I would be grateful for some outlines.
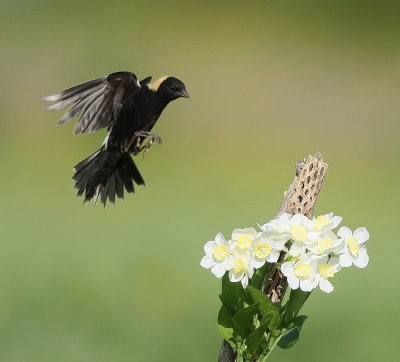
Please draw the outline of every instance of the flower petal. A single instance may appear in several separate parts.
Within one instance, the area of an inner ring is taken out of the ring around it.
[[[241,282],[244,289],[248,286],[249,279],[248,278],[246,274],[242,279]]]
[[[350,255],[349,253],[345,253],[340,255],[339,256],[340,263],[342,267],[350,267],[353,263],[353,259]]]
[[[232,232],[232,238],[233,240],[237,240],[237,238],[239,238],[243,233],[242,229],[234,229]]]
[[[313,230],[314,228],[314,221],[313,219],[309,219],[309,218],[303,215],[304,219],[303,220],[303,225],[309,230]]]
[[[307,233],[307,239],[310,240],[314,241],[319,239],[320,237],[320,233],[321,232],[311,231]]]
[[[250,265],[252,264],[250,264],[247,269],[247,273],[246,277],[249,278],[251,278],[252,277],[254,273],[254,268]]]
[[[286,243],[290,238],[292,236],[288,233],[282,234],[283,237],[280,240],[271,238],[272,239],[267,239],[269,244],[275,249],[278,250],[282,250],[284,247]]]
[[[358,256],[354,261],[354,265],[359,268],[364,268],[368,265],[369,259],[366,249],[361,249],[360,247],[360,251]]]
[[[297,256],[301,254],[303,248],[303,244],[300,242],[294,242],[291,246],[288,253],[291,256]]]
[[[271,250],[270,254],[268,255],[267,260],[269,263],[273,263],[277,262],[278,258],[279,258],[280,252],[276,250],[272,249],[274,250]]]
[[[341,268],[340,259],[336,257],[331,257],[329,261],[329,265],[331,265],[334,269],[335,273],[337,273]]]
[[[327,293],[331,293],[334,289],[333,285],[327,279],[321,278],[320,283],[319,281],[319,286],[322,291]]]
[[[222,263],[218,263],[211,268],[211,272],[218,278],[220,278],[225,274],[226,270],[225,265]]]
[[[343,226],[338,230],[337,234],[339,237],[346,238],[352,236],[352,232],[348,227],[344,226]]]
[[[282,272],[285,276],[289,278],[292,274],[293,276],[293,267],[292,262],[288,261],[288,262],[283,263],[280,268]]]
[[[332,230],[328,229],[326,230],[324,230],[321,237],[333,239],[331,240],[339,240],[336,235]]]
[[[288,213],[285,213],[281,214],[278,218],[278,220],[283,221],[289,221],[291,219],[292,215]]]
[[[253,267],[256,269],[260,268],[264,265],[266,261],[264,259],[260,259],[256,258],[252,260],[251,265]]]
[[[226,241],[222,233],[221,232],[217,234],[215,238],[215,243],[218,244],[222,244],[226,243]]]
[[[294,214],[290,220],[290,224],[293,225],[298,225],[303,224],[309,220],[307,217],[301,214]]]
[[[299,279],[295,278],[297,277],[291,276],[287,278],[289,287],[292,289],[298,289],[300,284],[300,283]]]
[[[231,270],[233,268],[234,264],[234,258],[230,255],[228,255],[224,262],[225,264],[226,271],[227,270]]]
[[[247,235],[253,239],[257,238],[259,233],[252,227],[250,228],[246,228],[244,229],[246,234]]]
[[[208,241],[204,246],[204,252],[207,254],[212,254],[212,252],[214,248],[216,245],[215,241]]]
[[[265,224],[263,225],[258,224],[260,223],[256,223],[256,224],[258,227],[259,228],[263,231],[265,231]]]
[[[240,281],[243,277],[244,273],[243,272],[235,274],[234,270],[230,270],[229,274],[229,278],[231,282],[236,282]]]
[[[334,218],[333,216],[331,220],[332,226],[331,224],[331,229],[335,229],[341,222],[342,221],[342,217],[338,216],[334,216]]]
[[[308,292],[314,289],[313,284],[310,279],[305,279],[307,280],[300,280],[300,289],[303,291]]]
[[[205,255],[202,259],[200,263],[201,266],[207,269],[208,269],[212,267],[216,264],[212,257],[209,255]]]
[[[364,227],[360,227],[354,231],[354,236],[360,244],[361,244],[368,240],[369,238],[369,234],[366,228]]]

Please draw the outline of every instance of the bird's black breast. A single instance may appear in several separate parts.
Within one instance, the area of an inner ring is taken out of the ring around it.
[[[135,132],[142,131],[150,131],[158,119],[165,106],[157,98],[156,93],[146,88],[142,88],[137,94],[130,98],[126,99],[126,104],[124,104],[119,115],[110,131],[110,134],[108,142],[116,146],[130,141],[134,136]]]

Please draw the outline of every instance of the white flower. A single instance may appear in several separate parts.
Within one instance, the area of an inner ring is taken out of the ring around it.
[[[369,261],[369,259],[365,245],[361,245],[369,239],[369,233],[365,227],[361,227],[357,229],[353,232],[347,227],[343,226],[338,231],[338,236],[342,238],[345,245],[339,256],[340,262],[342,267],[348,267],[353,264],[357,267],[361,268],[365,268]]]
[[[281,234],[274,231],[268,231],[261,233],[258,238],[254,240],[253,245],[251,251],[253,255],[252,264],[253,268],[259,268],[263,266],[267,262],[272,263],[277,262],[280,252],[284,248],[285,244],[290,237],[290,234],[286,233]]]
[[[296,289],[300,287],[300,289],[307,292],[311,291],[318,286],[323,291],[327,293],[333,292],[334,288],[328,279],[333,277],[340,270],[341,266],[338,258],[330,258],[327,256],[316,256],[309,253],[303,255],[300,259],[296,258],[290,261],[284,263],[281,267],[281,271],[287,278],[290,289]]]
[[[312,221],[305,216],[301,214],[289,215],[291,214],[282,214],[278,219],[274,220],[269,223],[265,224],[264,227],[267,231],[269,229],[276,230],[281,233],[284,234],[287,240],[293,240],[288,252],[289,255],[296,257],[300,256],[300,255],[306,251],[304,246],[314,240],[318,240],[319,234],[313,230],[313,225]]]
[[[312,260],[309,255],[306,254],[299,258],[295,258],[282,264],[281,269],[282,273],[287,277],[288,284],[291,289],[298,289],[300,286],[300,290],[308,292],[314,289],[317,284],[314,278],[317,272],[316,269],[317,264],[316,260]]]
[[[304,244],[301,242],[293,242],[290,246],[290,247],[288,251],[288,255],[293,257],[297,257],[297,258],[306,253],[306,251],[305,244]]]
[[[296,242],[300,242],[304,243],[310,240],[314,240],[318,238],[318,233],[314,230],[312,221],[305,216],[300,214],[295,214],[297,215],[293,215],[289,222],[290,229],[289,231],[291,234],[291,239]]]
[[[304,215],[300,214],[291,215],[286,213],[280,215],[277,219],[272,220],[264,225],[260,226],[262,230],[266,231],[271,230],[275,231],[279,233],[290,234],[288,238],[293,240],[295,242],[306,242],[311,239],[318,239],[318,233],[314,229],[314,225],[313,221],[309,219]]]
[[[277,263],[281,252],[286,253],[287,259],[279,268],[286,277],[290,288],[309,292],[318,286],[323,292],[330,293],[335,289],[329,280],[343,267],[348,267],[353,264],[360,268],[366,267],[369,261],[366,247],[362,244],[369,239],[369,234],[365,227],[358,228],[353,233],[348,227],[341,227],[336,235],[334,230],[343,219],[339,216],[335,216],[331,213],[318,216],[310,220],[305,215],[284,213],[260,227],[263,232],[258,232],[253,228],[233,229],[231,240],[227,241],[220,232],[216,235],[215,240],[207,242],[204,247],[205,254],[200,263],[202,267],[210,269],[213,274],[220,278],[228,271],[230,282],[240,282],[246,288],[256,269],[260,268],[266,263]]]
[[[218,278],[222,277],[226,271],[232,269],[233,265],[233,258],[231,255],[231,249],[229,244],[221,233],[218,233],[216,236],[214,241],[208,241],[204,246],[204,251],[206,255],[203,257],[200,263],[201,266],[207,269],[211,268],[211,272]]]
[[[241,229],[237,229],[233,230],[232,235],[232,241],[234,245],[234,247],[236,247],[242,250],[247,250],[251,248],[253,241],[257,238],[259,234],[257,232],[254,228],[245,228]]]
[[[316,218],[313,218],[312,221],[313,225],[313,229],[318,232],[323,232],[329,230],[335,229],[339,224],[342,220],[342,217],[338,216],[333,216],[334,214],[332,213],[328,213],[330,214],[321,215]]]
[[[306,247],[311,252],[316,255],[327,255],[331,253],[338,254],[343,248],[343,240],[338,238],[335,233],[330,230],[326,230],[320,234],[318,239],[309,241]]]
[[[289,222],[292,215],[287,213],[283,213],[276,219],[274,219],[265,224],[259,227],[264,231],[266,231],[271,230],[276,232],[281,233],[289,232],[290,229]]]
[[[241,281],[243,288],[247,287],[249,280],[253,275],[254,270],[251,261],[251,255],[249,250],[245,250],[237,247],[233,251],[233,264],[232,268],[229,272],[229,278],[231,282],[236,282]]]
[[[332,292],[335,289],[328,279],[333,278],[335,274],[339,271],[341,267],[340,262],[338,258],[330,258],[328,261],[328,257],[322,257],[324,258],[319,258],[316,269],[317,273],[315,274],[314,279],[315,286],[319,286],[322,291],[328,293]]]

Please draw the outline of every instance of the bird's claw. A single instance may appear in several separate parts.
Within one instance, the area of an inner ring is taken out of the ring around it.
[[[159,136],[154,134],[147,131],[139,131],[135,133],[136,140],[135,151],[134,153],[135,155],[143,151],[143,156],[150,148],[153,143],[163,144],[162,143],[162,138]],[[146,143],[142,144],[141,143],[144,139],[148,139]]]

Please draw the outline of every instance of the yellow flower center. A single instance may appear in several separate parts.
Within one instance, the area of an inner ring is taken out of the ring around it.
[[[252,240],[249,236],[245,235],[241,235],[237,240],[237,246],[242,249],[248,249],[250,246],[252,242]]]
[[[335,273],[333,268],[331,265],[327,264],[322,264],[318,266],[318,269],[320,276],[326,279],[328,278],[332,278],[333,277]]]
[[[352,236],[350,237],[349,237],[347,241],[348,247],[348,248],[350,252],[354,257],[358,256],[359,252],[360,249],[359,244],[356,238]]]
[[[307,230],[306,228],[302,226],[295,225],[291,227],[291,232],[293,237],[295,241],[304,241],[307,237]]]
[[[316,231],[320,231],[326,226],[330,223],[330,219],[325,215],[320,215],[322,216],[318,216],[315,220],[315,227]]]
[[[261,244],[259,244],[255,249],[254,255],[255,253],[256,257],[263,259],[267,257],[270,253],[272,249],[272,248],[269,244],[265,243]]]
[[[244,271],[246,269],[247,265],[243,259],[237,258],[234,263],[234,267],[233,268],[235,273],[240,273]]]
[[[301,279],[305,279],[309,278],[311,270],[311,266],[308,264],[298,264],[294,269],[294,274],[297,278]]]
[[[226,246],[224,245],[219,245],[215,247],[214,246],[213,253],[213,257],[218,261],[223,261],[227,256],[228,251]]]
[[[317,249],[320,254],[324,253],[326,250],[330,249],[333,245],[333,240],[329,238],[321,239],[317,246]]]

